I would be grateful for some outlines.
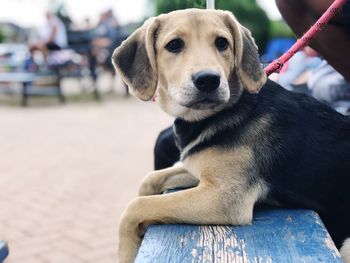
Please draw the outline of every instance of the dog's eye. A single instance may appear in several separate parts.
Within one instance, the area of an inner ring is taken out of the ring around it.
[[[215,45],[216,47],[219,51],[223,51],[227,49],[228,47],[228,40],[226,38],[222,37],[217,37],[215,41]]]
[[[174,39],[167,43],[168,44],[164,47],[170,52],[173,53],[177,53],[181,52],[184,46],[184,43],[182,39],[178,38],[176,39]]]

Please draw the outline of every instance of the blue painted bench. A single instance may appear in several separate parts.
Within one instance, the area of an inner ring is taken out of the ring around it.
[[[8,255],[9,253],[7,243],[1,240],[0,241],[0,263],[3,262]]]
[[[140,263],[188,263],[217,263],[222,262],[256,263],[285,262],[296,263],[300,262],[313,263],[326,262],[324,263],[342,262],[338,251],[319,217],[315,212],[307,210],[280,210],[270,209],[255,212],[252,225],[244,226],[229,226],[209,225],[205,226],[193,225],[151,225],[147,230],[135,262]]]

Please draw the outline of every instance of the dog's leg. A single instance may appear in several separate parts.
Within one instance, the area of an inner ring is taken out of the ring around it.
[[[183,188],[189,188],[197,186],[199,182],[197,178],[190,174],[181,166],[176,166],[152,172],[146,176],[141,185],[139,189],[139,196],[143,196],[159,194],[165,191],[170,189]]]
[[[225,185],[213,185],[208,182],[201,182],[197,187],[165,195],[157,195],[140,197],[130,204],[127,209],[123,214],[119,228],[119,247],[118,249],[119,263],[132,263],[136,255],[146,228],[148,225],[158,223],[178,223],[201,224],[248,224],[252,221],[253,208],[256,198],[249,198],[244,195],[251,195],[251,190],[246,193],[240,192],[233,193],[232,188],[229,188]]]
[[[345,263],[350,263],[350,238],[346,239],[344,243],[343,244],[343,245],[340,250],[340,253]]]

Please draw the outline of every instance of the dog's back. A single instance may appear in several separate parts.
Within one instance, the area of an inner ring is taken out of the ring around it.
[[[310,208],[318,212],[323,220],[338,247],[345,238],[350,236],[350,123],[350,118],[342,115],[325,105],[306,95],[294,94],[284,90],[272,82],[268,82],[267,86],[263,89],[260,96],[263,102],[267,97],[266,105],[262,106],[262,112],[268,107],[267,112],[273,111],[272,131],[270,141],[265,150],[269,149],[273,160],[270,167],[261,166],[266,181],[270,183],[271,188],[267,198],[285,206]],[[265,152],[260,152],[256,157],[262,156]],[[268,106],[270,103],[275,107]]]

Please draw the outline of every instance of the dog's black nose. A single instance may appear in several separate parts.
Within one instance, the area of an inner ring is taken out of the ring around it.
[[[193,82],[196,88],[201,91],[206,92],[210,92],[215,90],[219,87],[220,83],[220,76],[218,73],[211,71],[200,71],[192,76]]]

